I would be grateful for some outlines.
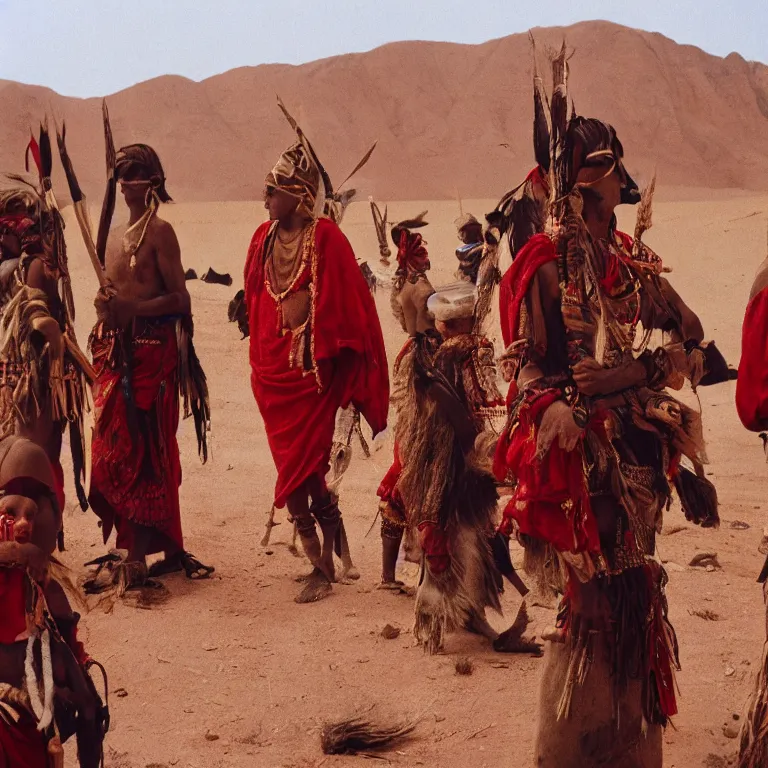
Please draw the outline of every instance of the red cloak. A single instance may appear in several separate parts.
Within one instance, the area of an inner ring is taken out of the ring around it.
[[[132,346],[131,385],[136,407],[136,437],[134,446],[129,428],[129,415],[121,383],[121,368],[118,362],[119,347],[113,334],[96,331],[91,343],[97,378],[93,386],[95,425],[92,447],[92,476],[89,500],[94,511],[102,520],[105,544],[114,526],[117,532],[117,548],[132,549],[134,525],[145,526],[164,534],[155,538],[148,554],[165,551],[168,537],[179,549],[183,548],[179,498],[179,488],[182,476],[176,432],[179,424],[178,363],[175,318],[157,318],[141,322],[142,329],[134,335]]]
[[[768,288],[764,288],[751,299],[747,307],[742,330],[742,352],[736,385],[736,404],[738,415],[746,429],[757,432],[768,429]]]
[[[315,370],[305,371],[290,359],[294,333],[281,331],[277,302],[266,289],[264,248],[272,223],[267,221],[257,229],[251,241],[245,268],[245,301],[249,316],[251,379],[252,389],[264,422],[269,444],[278,473],[275,495],[275,505],[283,508],[289,495],[314,474],[324,477],[328,469],[337,411],[352,403],[361,413],[376,434],[386,427],[389,399],[388,369],[382,333],[375,305],[349,242],[335,223],[323,218],[316,222],[314,247],[304,273],[295,282],[294,290],[310,288],[312,298],[309,334]]]

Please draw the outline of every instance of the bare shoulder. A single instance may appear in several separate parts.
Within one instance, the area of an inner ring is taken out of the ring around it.
[[[158,249],[162,251],[169,249],[177,250],[179,247],[178,239],[172,224],[158,216],[154,216],[151,220],[147,232],[147,234]]]
[[[428,279],[425,276],[417,281],[414,287],[414,291],[415,295],[421,298],[427,298],[436,292],[434,288]]]
[[[551,298],[559,297],[560,292],[559,283],[559,275],[557,263],[554,261],[549,261],[539,266],[536,271],[535,276],[543,294]]]
[[[175,231],[173,226],[171,223],[157,215],[156,215],[151,219],[148,231],[166,237],[171,235],[175,236]]]

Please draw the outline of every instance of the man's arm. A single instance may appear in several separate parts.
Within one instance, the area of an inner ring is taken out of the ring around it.
[[[178,314],[189,314],[191,310],[191,302],[187,287],[181,259],[180,246],[173,227],[169,223],[162,221],[157,221],[155,245],[158,269],[163,280],[166,291],[164,295],[149,299],[136,302],[134,315],[140,317],[151,317]]]
[[[681,341],[695,340],[699,344],[704,340],[704,331],[703,326],[699,318],[687,305],[675,290],[666,278],[661,277],[660,282],[663,295],[679,314],[681,319],[682,330],[684,337]]]

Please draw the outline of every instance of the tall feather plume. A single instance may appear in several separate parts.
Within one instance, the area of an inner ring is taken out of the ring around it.
[[[57,143],[60,157],[68,185],[70,195],[74,203],[78,203],[82,201],[84,197],[82,190],[80,186],[70,157],[66,145],[66,125],[63,121],[60,131],[56,125]]]
[[[555,176],[551,189],[556,198],[560,197],[564,194],[567,180],[567,168],[562,168],[563,164],[557,162],[564,149],[568,120],[568,99],[567,86],[568,68],[566,44],[564,40],[561,47],[552,57],[551,131],[551,146],[552,164],[551,171]]]
[[[51,143],[47,119],[40,124],[39,140],[40,165],[39,170],[41,175],[41,179],[50,179],[53,164]]]
[[[107,183],[98,230],[96,248],[99,261],[102,267],[104,266],[107,241],[116,203],[116,180],[115,175],[116,153],[106,99],[102,103],[102,113],[104,129],[106,158]]]
[[[295,120],[288,111],[278,94],[277,99],[278,105],[300,141],[307,151],[318,169],[323,183],[324,188],[322,195],[318,194],[318,198],[316,205],[318,215],[324,210],[325,198],[329,198],[333,197],[334,190],[329,176],[316,153],[311,143]]]
[[[104,287],[106,279],[96,251],[96,245],[93,239],[92,227],[86,197],[79,184],[66,144],[66,124],[62,122],[61,131],[56,123],[57,142],[60,158],[65,174],[76,217],[86,249],[100,285]]]
[[[387,234],[387,223],[388,211],[386,205],[383,215],[373,198],[369,196],[369,201],[380,252],[380,261],[386,266],[388,266],[391,253],[388,245]]]
[[[337,193],[341,191],[345,184],[360,170],[366,165],[376,148],[378,141],[376,141],[365,154],[355,167],[339,186]]]
[[[640,202],[638,205],[636,224],[634,232],[634,239],[637,243],[641,242],[643,235],[652,227],[652,220],[653,198],[655,190],[656,180],[656,172],[649,185],[643,190]]]
[[[533,132],[535,160],[545,173],[549,172],[551,162],[550,147],[550,130],[547,113],[546,95],[544,91],[543,81],[538,72],[536,54],[536,45],[533,34],[529,32],[529,38],[531,43],[533,66],[534,123]]]
[[[28,174],[30,171],[30,154],[40,177],[42,176],[40,153],[39,145],[33,134],[30,131],[30,139],[25,152],[25,169]]]

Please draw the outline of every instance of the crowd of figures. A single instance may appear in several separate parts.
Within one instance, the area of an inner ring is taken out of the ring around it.
[[[281,101],[279,106],[297,137],[266,178],[265,203],[270,218],[253,234],[244,269],[244,286],[229,309],[249,343],[251,382],[278,474],[266,540],[277,510],[285,508],[312,568],[295,600],[300,604],[324,599],[338,580],[358,578],[340,508],[340,486],[356,432],[364,451],[363,419],[375,436],[385,431],[392,404],[395,416],[393,462],[378,488],[382,557],[381,589],[409,593],[396,572],[400,553],[421,567],[414,605],[414,636],[427,653],[439,652],[447,634],[464,628],[485,636],[497,652],[540,653],[541,645],[529,636],[525,598],[512,625],[499,635],[487,620],[486,609],[500,610],[505,582],[525,597],[528,583],[559,601],[556,623],[543,637],[547,644],[538,714],[535,765],[555,767],[662,767],[662,731],[677,712],[675,674],[679,666],[677,638],[668,617],[665,572],[656,554],[655,538],[674,492],[688,520],[709,529],[718,525],[717,493],[702,469],[707,460],[700,415],[670,394],[688,384],[695,389],[731,379],[730,370],[694,312],[668,282],[661,258],[642,241],[651,222],[653,183],[642,194],[625,168],[622,145],[612,125],[576,114],[568,98],[566,45],[552,57],[551,93],[534,72],[534,170],[481,222],[469,214],[459,219],[456,282],[435,289],[425,240],[426,212],[390,226],[386,212],[370,201],[383,269],[392,268],[391,308],[406,337],[390,373],[374,297],[378,277],[366,262],[359,262],[339,226],[354,190],[335,189],[313,146]],[[62,438],[68,425],[78,503],[97,514],[105,543],[116,533],[115,548],[90,563],[85,592],[120,597],[137,590],[163,590],[161,577],[177,570],[196,580],[214,572],[184,549],[179,502],[181,471],[176,433],[181,412],[194,419],[200,456],[205,462],[210,414],[205,376],[194,349],[191,307],[176,234],[157,212],[169,199],[161,162],[151,146],[134,144],[115,150],[106,105],[104,111],[108,182],[100,222],[94,234],[62,128],[56,139],[78,225],[99,283],[89,357],[78,344],[62,219],[51,182],[53,143],[45,123],[29,147],[39,179],[0,192],[0,767],[63,766],[63,743],[75,735],[80,766],[100,765],[110,716],[91,674],[100,668],[77,639],[76,588],[53,552],[64,548]],[[749,430],[768,428],[767,267],[755,282],[748,309],[737,395],[738,413]],[[743,733],[740,765],[768,765],[766,668],[762,670]],[[638,205],[633,237],[617,230],[615,208]],[[118,186],[130,213],[127,226],[111,228]],[[524,547],[524,578],[511,565],[510,539]],[[503,350],[493,345],[497,305]],[[91,408],[96,418],[92,434],[83,416]]]

